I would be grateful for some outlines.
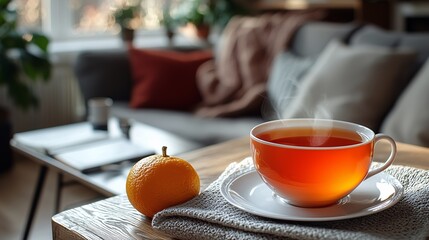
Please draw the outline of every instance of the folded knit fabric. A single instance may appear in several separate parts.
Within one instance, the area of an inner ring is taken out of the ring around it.
[[[322,222],[300,222],[276,220],[257,216],[243,211],[229,204],[222,196],[220,192],[220,184],[227,177],[233,174],[238,175],[253,168],[252,162],[249,157],[239,163],[231,163],[222,175],[197,197],[183,204],[163,210],[154,217],[152,223],[153,227],[180,239],[425,239],[429,234],[429,171],[403,166],[390,166],[385,172],[391,175],[400,181],[404,188],[404,196],[397,204],[383,211],[368,216],[345,220]]]

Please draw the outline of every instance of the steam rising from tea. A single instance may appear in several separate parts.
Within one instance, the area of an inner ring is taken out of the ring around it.
[[[309,118],[313,119],[313,128],[304,131],[303,136],[299,136],[289,137],[289,139],[277,140],[268,140],[270,141],[288,145],[321,147],[324,146],[340,146],[337,144],[349,145],[353,144],[357,141],[361,142],[361,138],[351,139],[354,140],[349,143],[339,140],[333,140],[338,137],[332,136],[333,128],[332,124],[327,127],[326,120],[322,129],[318,123],[322,119],[327,120],[325,119],[333,120],[332,115],[327,109],[324,103],[327,101],[321,101],[315,109],[310,109],[300,103],[298,107],[297,102],[293,102],[294,97],[290,97],[289,99],[282,99],[285,101],[279,102],[278,101],[276,106],[271,105],[271,108],[264,107],[263,110],[262,115],[266,117],[279,119],[300,118]],[[306,113],[303,115],[295,115],[296,109]],[[295,84],[294,88],[298,88],[298,84]],[[284,128],[287,128],[286,123]]]

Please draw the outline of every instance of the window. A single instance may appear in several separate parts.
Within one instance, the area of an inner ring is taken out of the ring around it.
[[[15,5],[12,7],[16,7],[18,9],[19,17],[19,23],[21,27],[29,29],[42,30],[42,15],[41,0],[15,0]]]
[[[112,14],[119,6],[128,5],[134,5],[138,4],[141,8],[140,19],[138,26],[138,30],[148,33],[160,28],[163,14],[163,9],[167,2],[171,2],[172,9],[179,4],[182,0],[14,0],[15,6],[18,10],[20,16],[19,23],[22,28],[42,31],[50,35],[53,40],[58,40],[87,37],[94,37],[107,36],[116,34],[120,29],[115,25]]]

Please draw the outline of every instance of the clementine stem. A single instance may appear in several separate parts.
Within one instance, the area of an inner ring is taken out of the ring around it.
[[[162,148],[162,156],[165,157],[169,157],[167,154],[167,148],[168,147],[164,146]]]

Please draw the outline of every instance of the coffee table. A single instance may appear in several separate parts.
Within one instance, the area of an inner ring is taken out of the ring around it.
[[[65,211],[52,217],[53,235],[54,239],[171,239],[171,237],[157,231],[151,227],[151,221],[139,213],[128,204],[125,209],[121,203],[129,202],[125,194],[117,196]],[[188,160],[198,172],[201,180],[201,190],[204,189],[220,175],[228,164],[235,161],[240,161],[250,155],[249,138],[245,137],[240,139],[234,140],[211,146],[179,155],[181,157]],[[394,164],[410,166],[429,170],[429,148],[425,148],[407,144],[398,143],[398,153]],[[375,155],[376,162],[377,161],[385,158],[389,151],[388,146],[381,143],[377,148]]]
[[[108,197],[125,193],[125,180],[132,163],[126,162],[114,165],[110,165],[108,170],[85,174],[55,159],[46,153],[31,147],[21,144],[14,137],[11,141],[11,145],[14,151],[24,156],[40,165],[40,170],[29,214],[25,228],[23,239],[27,239],[38,204],[42,189],[46,178],[46,174],[49,169],[55,171],[58,175],[57,187],[56,192],[55,211],[58,212],[61,194],[61,190],[63,186],[63,176],[65,175],[78,182]],[[175,154],[188,151],[200,147],[194,143],[168,132],[140,123],[136,122],[132,124],[130,132],[130,140],[135,143],[145,147],[153,149],[157,153],[161,153],[161,147],[164,145],[168,146],[170,154]],[[109,136],[114,137],[122,134],[116,117],[109,120]],[[53,132],[69,125],[57,127],[51,129]]]

